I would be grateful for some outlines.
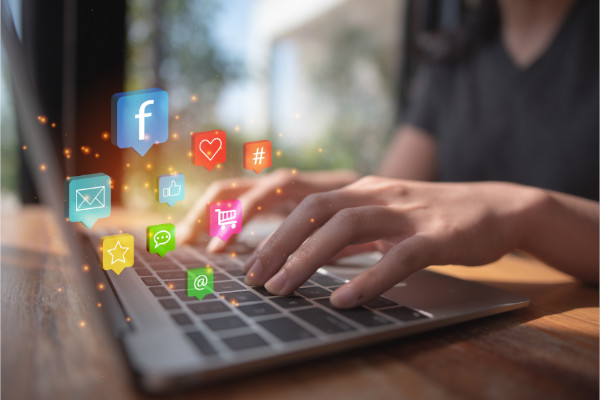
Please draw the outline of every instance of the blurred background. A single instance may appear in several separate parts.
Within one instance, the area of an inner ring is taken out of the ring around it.
[[[403,110],[409,80],[418,64],[414,38],[424,32],[457,27],[468,3],[458,0],[304,0],[296,3],[271,0],[180,0],[176,1],[130,0],[123,2],[81,1],[3,0],[2,12],[11,14],[27,57],[27,68],[41,104],[42,114],[21,116],[35,119],[53,140],[63,177],[104,171],[113,179],[113,203],[180,217],[213,179],[255,174],[242,168],[242,146],[245,141],[268,139],[273,142],[273,166],[301,169],[350,168],[364,174],[374,172]],[[169,92],[169,141],[155,146],[142,158],[131,149],[120,149],[110,143],[110,99],[113,93],[159,87]],[[11,73],[2,50],[1,125],[1,177],[3,206],[39,201],[23,157],[29,148],[22,140],[17,116],[27,111],[14,109]],[[191,133],[221,128],[228,134],[227,162],[210,172],[191,163]],[[173,208],[156,202],[157,176],[177,172],[186,175],[186,200]]]

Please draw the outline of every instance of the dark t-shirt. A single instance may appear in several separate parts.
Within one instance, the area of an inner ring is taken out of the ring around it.
[[[419,127],[434,135],[438,144],[438,179],[445,181],[469,181],[492,180],[508,181],[550,189],[598,200],[599,169],[599,79],[598,0],[582,1],[575,5],[550,46],[542,56],[525,70],[517,68],[506,53],[499,35],[461,61],[447,65],[437,64],[424,66],[419,72],[413,88],[412,99],[405,122]]]

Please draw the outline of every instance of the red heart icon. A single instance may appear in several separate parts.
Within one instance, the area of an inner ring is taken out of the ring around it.
[[[211,161],[222,148],[222,142],[220,138],[215,138],[210,141],[207,139],[202,140],[199,145],[200,151]]]
[[[193,133],[192,138],[193,159],[194,165],[203,166],[209,170],[211,170],[218,164],[223,164],[226,160],[226,132],[219,130],[213,130],[213,131]]]

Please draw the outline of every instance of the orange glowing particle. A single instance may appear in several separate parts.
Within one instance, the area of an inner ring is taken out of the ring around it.
[[[281,150],[277,150],[275,154],[276,156],[276,157],[280,158],[282,155],[283,154]]]
[[[179,120],[180,118],[180,116],[179,115],[175,115],[175,120]]]
[[[236,125],[234,129],[237,133],[238,131],[239,133],[240,129],[239,125]]]
[[[104,131],[101,136],[103,140],[108,140],[110,137],[110,133],[108,131]]]
[[[277,188],[276,190],[276,194],[279,195],[281,195],[282,191],[282,190],[281,188]]]
[[[100,156],[100,154],[99,153],[95,153],[94,156],[97,160]]]
[[[100,302],[98,302],[97,305],[98,308],[101,308],[102,307],[102,303]]]
[[[202,223],[202,221],[203,220],[199,219],[198,218],[197,223],[201,224],[199,223]]]
[[[190,159],[193,155],[191,151],[188,152],[188,156]]]
[[[152,169],[152,165],[151,163],[147,163],[146,165],[146,169],[148,170]]]
[[[150,186],[149,182],[145,182],[144,185],[145,188],[149,188]]]
[[[224,299],[225,299],[225,295],[221,295],[221,298]]]
[[[237,187],[237,183],[236,182],[232,182],[231,185],[234,189],[235,188]]]
[[[97,284],[97,288],[99,291],[103,291],[105,288],[105,284],[101,282]]]
[[[218,169],[222,169],[222,164],[217,164],[216,168]]]
[[[296,175],[298,173],[297,169],[292,169],[291,172],[292,175]]]
[[[130,163],[126,163],[126,168],[128,168],[132,165]]]
[[[230,255],[230,257],[234,258],[237,257],[237,253],[235,252],[231,252]]]
[[[177,140],[179,138],[179,134],[177,132],[173,132],[172,134],[172,138],[175,140]]]
[[[318,152],[321,153],[322,153],[323,149],[322,148],[318,148]]]
[[[51,125],[52,128],[55,128],[56,127],[56,123],[54,122],[52,122]]]
[[[39,166],[40,171],[44,172],[47,171],[47,165],[43,163]]]
[[[57,290],[59,293],[62,292],[62,288],[59,287]]]
[[[283,134],[281,133],[278,134],[279,137],[283,137]]]
[[[198,96],[196,94],[192,94],[190,98],[191,102],[195,103],[196,102],[198,101]]]
[[[171,166],[169,166],[168,169],[169,172],[172,172],[173,171],[173,167]]]
[[[88,272],[90,269],[89,265],[85,264],[82,266],[82,270],[85,272]]]
[[[234,307],[238,307],[239,306],[239,302],[235,299],[231,299],[230,302],[230,304],[234,306]]]
[[[27,150],[27,146],[25,145],[23,145],[22,148],[22,150],[25,150],[23,151]]]
[[[69,218],[65,218],[65,222],[69,222],[71,220]]]
[[[124,191],[128,191],[129,189],[129,187],[126,183],[124,186],[123,184],[123,189]]]
[[[254,272],[250,272],[249,275],[250,277],[254,277],[255,273],[254,275]]]
[[[79,321],[78,325],[80,325],[78,326],[82,328],[86,327],[86,322],[82,320],[80,321]]]
[[[315,222],[315,219],[314,218],[310,218],[310,222],[313,223]]]
[[[130,317],[126,317],[126,322],[131,322],[131,318]]]
[[[168,286],[172,291],[175,287],[176,286],[172,283],[169,283]]]
[[[260,206],[257,206],[257,210],[260,211],[262,210],[262,206],[258,205]]]
[[[46,124],[48,120],[46,116],[42,115],[39,115],[37,118],[38,121],[42,124]]]
[[[172,217],[171,216],[167,216],[167,220],[170,221],[172,220]]]

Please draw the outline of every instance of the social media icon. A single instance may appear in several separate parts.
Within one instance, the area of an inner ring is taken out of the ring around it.
[[[65,200],[65,218],[72,222],[82,222],[86,227],[91,228],[98,219],[108,217],[111,212],[111,180],[108,175],[101,173],[86,175],[74,176],[65,180],[64,190]]]
[[[232,234],[241,232],[242,228],[242,207],[240,201],[235,199],[210,203],[209,214],[209,224],[210,236],[220,238],[224,241],[227,241]]]
[[[198,166],[203,166],[210,171],[218,164],[223,164],[226,160],[226,133],[221,130],[212,130],[214,131],[202,132],[197,132],[192,135],[192,143],[193,163]]]
[[[207,266],[207,267],[188,269],[187,272],[187,295],[190,297],[195,297],[201,300],[208,294],[213,293],[213,284],[214,272],[212,268]]]
[[[104,270],[113,270],[118,275],[126,268],[134,265],[134,237],[129,234],[117,234],[119,235],[105,236],[100,239],[100,245],[102,249],[102,264]]]
[[[262,140],[260,141],[248,142],[244,144],[243,149],[244,154],[243,163],[244,169],[251,170],[258,174],[265,168],[271,167],[272,159],[272,143],[268,140]]]
[[[152,254],[157,254],[164,257],[167,252],[175,250],[175,226],[169,222],[165,224],[153,225],[147,227],[147,238],[146,243],[148,252]]]
[[[143,157],[152,145],[165,142],[168,138],[168,95],[166,91],[156,88],[143,90],[117,93],[112,96],[111,103],[111,142],[120,148],[132,148]]]
[[[164,175],[158,177],[158,190],[157,194],[159,203],[166,203],[173,207],[176,202],[184,199],[185,195],[185,179],[183,174],[175,174],[173,175]]]

